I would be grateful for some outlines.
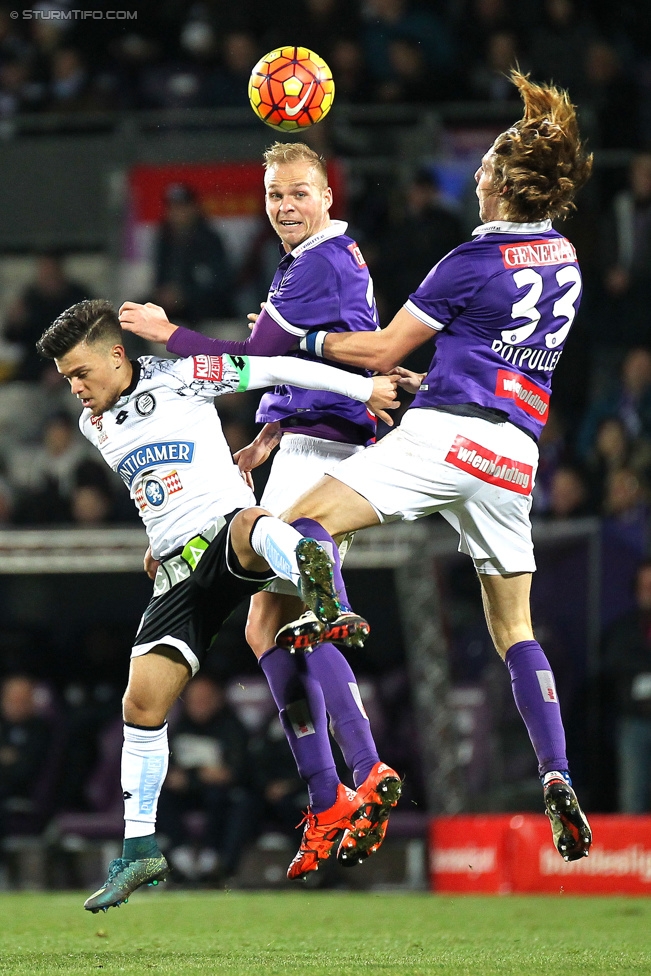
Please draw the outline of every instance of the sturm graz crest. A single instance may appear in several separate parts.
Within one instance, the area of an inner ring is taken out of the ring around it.
[[[150,507],[154,509],[160,509],[166,505],[168,494],[166,487],[158,477],[151,476],[145,479],[143,487],[145,498]]]
[[[153,412],[156,406],[156,401],[154,397],[151,393],[143,393],[136,398],[135,403],[135,408],[138,414],[143,417],[148,416]]]

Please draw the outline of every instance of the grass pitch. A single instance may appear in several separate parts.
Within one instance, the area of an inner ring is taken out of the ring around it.
[[[83,896],[67,894],[0,894],[0,974],[100,974],[107,976],[122,974],[231,974],[235,976],[359,976],[364,973],[406,976],[523,976],[536,975],[651,974],[651,899],[546,897],[458,897],[422,894],[262,893],[188,893],[155,891],[135,894],[126,906],[96,916],[82,910]]]

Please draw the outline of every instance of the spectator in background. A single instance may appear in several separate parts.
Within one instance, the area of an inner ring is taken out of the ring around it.
[[[388,43],[388,58],[389,78],[377,86],[375,97],[377,101],[385,103],[423,103],[437,99],[441,93],[432,90],[432,81],[430,72],[426,64],[425,56],[420,42],[412,38],[396,37]]]
[[[18,493],[16,520],[20,522],[58,522],[67,519],[71,499],[78,482],[79,469],[84,462],[93,464],[95,469],[100,470],[86,444],[79,433],[76,422],[68,413],[59,412],[52,415],[45,421],[40,445],[17,446],[9,457],[9,476]]]
[[[633,77],[625,71],[615,47],[605,41],[595,39],[588,46],[585,56],[585,78],[582,94],[580,87],[577,96],[580,102],[591,107],[596,127],[593,137],[597,146],[606,149],[638,149],[640,144],[640,97],[638,88]]]
[[[518,95],[508,77],[509,71],[519,63],[524,70],[519,52],[516,35],[512,30],[502,30],[493,32],[486,37],[483,56],[472,68],[468,74],[469,95],[473,98],[491,101],[517,100]]]
[[[629,171],[629,186],[615,197],[609,214],[604,221],[602,234],[603,270],[605,297],[600,326],[600,339],[606,345],[629,346],[648,341],[649,332],[649,310],[651,306],[651,153],[640,153],[633,157]]]
[[[244,31],[234,31],[225,35],[222,45],[222,65],[212,78],[207,93],[207,104],[212,107],[249,107],[248,83],[251,72],[261,55],[257,41],[253,35]]]
[[[301,812],[309,803],[305,782],[298,776],[295,763],[287,742],[279,717],[275,714],[252,744],[254,782],[258,793],[262,800],[262,815],[264,823],[285,833],[293,840],[297,824],[301,819]]]
[[[547,516],[555,521],[580,517],[589,514],[588,493],[585,478],[579,469],[566,464],[560,467],[555,471],[551,480]]]
[[[343,102],[356,104],[371,102],[373,98],[373,87],[366,68],[363,51],[359,43],[349,37],[340,37],[333,43],[329,64],[336,80],[336,96],[339,105]]]
[[[398,204],[396,216],[378,242],[378,258],[372,269],[376,288],[384,306],[381,310],[381,319],[393,316],[403,304],[405,295],[410,294],[426,276],[437,261],[464,240],[464,232],[460,219],[443,196],[437,178],[430,169],[422,169],[413,176]]]
[[[77,525],[89,527],[105,524],[113,519],[114,500],[110,491],[106,486],[98,484],[84,484],[75,486],[72,494],[70,508],[71,520]]]
[[[11,813],[31,812],[31,796],[36,779],[48,758],[50,735],[48,723],[39,714],[35,683],[31,678],[21,675],[13,675],[4,680],[0,694],[0,843],[5,833],[6,816]]]
[[[171,762],[159,801],[158,822],[160,832],[169,838],[171,863],[179,873],[188,879],[228,877],[235,873],[245,843],[251,832],[254,814],[253,798],[248,788],[248,735],[243,725],[226,702],[222,687],[208,676],[199,675],[189,683],[183,695],[183,712],[171,735]],[[195,851],[187,846],[187,831],[183,822],[184,812],[200,810],[207,815],[201,850]]]
[[[202,320],[226,317],[232,314],[231,296],[233,277],[224,246],[219,236],[209,225],[202,213],[195,191],[185,184],[177,183],[169,185],[165,194],[166,211],[164,221],[159,230],[155,253],[155,289],[153,301],[163,307],[170,318],[195,326]]]
[[[0,60],[0,118],[10,118],[18,113],[35,110],[42,107],[43,88],[32,80],[29,60],[15,56]]]
[[[367,0],[363,11],[365,20],[361,34],[368,69],[378,85],[382,85],[387,79],[387,71],[390,64],[390,47],[392,42],[398,40],[409,40],[421,48],[430,83],[430,99],[434,102],[454,95],[455,86],[454,75],[454,41],[444,20],[432,11],[412,4],[407,0]]]
[[[513,30],[514,24],[514,15],[507,0],[466,0],[463,6],[458,28],[463,60],[470,70],[474,67],[483,63],[485,58],[486,39],[493,34]]]
[[[629,351],[622,362],[619,381],[613,390],[604,394],[592,404],[581,424],[577,441],[577,452],[582,461],[587,461],[594,449],[598,429],[603,420],[614,417],[620,419],[631,441],[651,441],[651,351],[643,347],[636,347]]]
[[[551,405],[547,422],[543,428],[539,441],[539,461],[533,494],[532,515],[546,515],[550,509],[550,498],[553,480],[557,471],[568,459],[568,449],[565,425],[557,409]]]
[[[36,352],[35,343],[45,330],[59,314],[72,305],[91,296],[88,289],[67,277],[61,255],[53,253],[45,253],[37,257],[34,282],[26,287],[10,307],[4,326],[4,336],[7,341],[20,345],[25,352],[13,379],[33,381],[41,379],[52,371],[52,364],[43,360]]]
[[[619,810],[624,813],[636,814],[651,812],[651,561],[647,560],[640,565],[637,571],[635,588],[636,608],[614,623],[605,638],[603,656],[606,687],[614,689],[614,703],[617,719],[616,735],[619,760]]]
[[[355,40],[358,36],[360,27],[357,11],[357,4],[350,3],[349,0],[299,0],[296,28],[300,31],[301,44],[319,53],[332,68],[332,53],[337,42],[342,38]],[[335,79],[338,88],[338,77],[335,73]]]
[[[631,468],[621,468],[610,473],[606,480],[602,512],[605,516],[603,527],[604,540],[613,541],[638,553],[640,559],[647,552],[649,515],[648,494],[645,483]]]
[[[55,112],[88,112],[100,110],[107,107],[98,91],[94,90],[91,78],[80,52],[72,47],[60,47],[54,51],[51,58],[50,79],[47,92],[48,110]]]
[[[643,476],[651,464],[651,440],[640,438],[633,442],[621,418],[614,416],[603,419],[598,427],[593,449],[587,460],[594,506],[596,510],[602,510],[606,487],[610,475],[627,467],[636,475]]]
[[[529,52],[535,77],[549,81],[553,79],[555,84],[575,92],[582,82],[582,66],[580,54],[585,51],[594,34],[591,24],[583,17],[574,0],[544,0],[542,22],[533,33]]]

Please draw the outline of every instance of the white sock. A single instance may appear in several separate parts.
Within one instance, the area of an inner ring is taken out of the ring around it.
[[[266,560],[276,575],[293,583],[298,584],[300,577],[295,551],[297,545],[303,537],[299,532],[290,525],[272,516],[263,516],[257,520],[251,536],[251,546],[256,553]]]
[[[124,741],[122,753],[121,778],[124,799],[125,839],[154,834],[158,799],[167,771],[169,758],[168,733],[167,722],[159,729],[146,729],[124,726]]]

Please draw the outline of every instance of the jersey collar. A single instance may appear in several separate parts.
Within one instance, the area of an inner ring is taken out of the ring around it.
[[[118,403],[127,398],[134,392],[140,380],[141,374],[141,365],[140,361],[136,359],[137,360],[131,360],[132,372],[132,377],[129,386],[124,390],[122,392],[117,402]]]
[[[336,220],[332,220],[328,227],[307,239],[289,252],[292,257],[296,258],[305,251],[314,247],[326,240],[345,234],[348,226],[347,222]]]
[[[472,231],[472,236],[482,235],[488,233],[511,234],[538,234],[546,232],[552,229],[552,221],[549,219],[537,222],[523,222],[493,221],[487,224],[480,225]]]

